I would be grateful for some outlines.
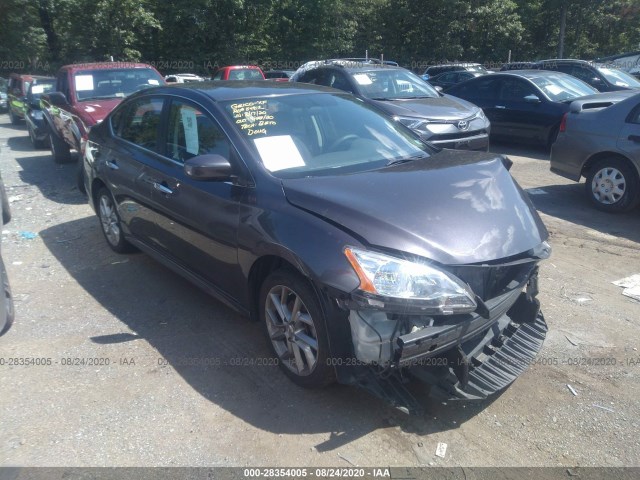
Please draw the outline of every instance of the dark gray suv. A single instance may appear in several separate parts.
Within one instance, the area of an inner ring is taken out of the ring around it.
[[[365,102],[378,108],[391,117],[415,131],[424,140],[443,148],[487,151],[489,146],[490,123],[480,108],[466,101],[441,93],[411,72],[403,68],[373,64],[332,62],[309,68],[293,76],[291,81],[295,81],[331,87],[350,92]]]

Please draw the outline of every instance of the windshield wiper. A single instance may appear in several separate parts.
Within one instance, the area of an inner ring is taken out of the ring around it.
[[[424,154],[416,154],[411,156],[396,158],[391,160],[385,165],[388,166],[395,165],[399,164],[413,162],[411,161],[418,160],[428,158],[428,155]]]
[[[107,99],[116,98],[121,98],[117,95],[104,95],[102,96],[95,96],[79,99],[80,102],[95,100]]]

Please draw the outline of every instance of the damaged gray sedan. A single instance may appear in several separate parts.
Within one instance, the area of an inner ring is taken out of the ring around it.
[[[508,172],[509,159],[484,152],[441,151],[423,142],[414,132],[350,95],[331,89],[301,84],[260,82],[219,82],[147,89],[128,98],[91,132],[84,155],[85,184],[108,245],[119,253],[138,247],[233,308],[262,322],[271,348],[285,374],[302,387],[320,387],[335,381],[363,387],[407,412],[419,412],[421,403],[405,388],[412,382],[426,382],[436,396],[478,400],[506,387],[521,374],[542,346],[547,328],[537,300],[538,263],[550,255],[546,229],[530,201]]]

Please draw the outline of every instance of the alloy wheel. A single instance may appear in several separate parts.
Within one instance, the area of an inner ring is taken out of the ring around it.
[[[318,361],[318,338],[313,318],[299,295],[288,287],[281,285],[275,285],[267,294],[265,307],[267,331],[276,352],[281,361],[293,373],[300,376],[307,376],[313,373]]]
[[[119,244],[121,233],[119,219],[113,202],[109,195],[103,193],[100,197],[99,205],[100,219],[104,234],[111,245],[115,246]]]

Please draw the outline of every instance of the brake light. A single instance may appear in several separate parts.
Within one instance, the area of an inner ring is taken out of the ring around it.
[[[564,114],[561,120],[561,122],[559,128],[559,132],[565,132],[566,130],[566,122],[567,120],[568,112]]]

